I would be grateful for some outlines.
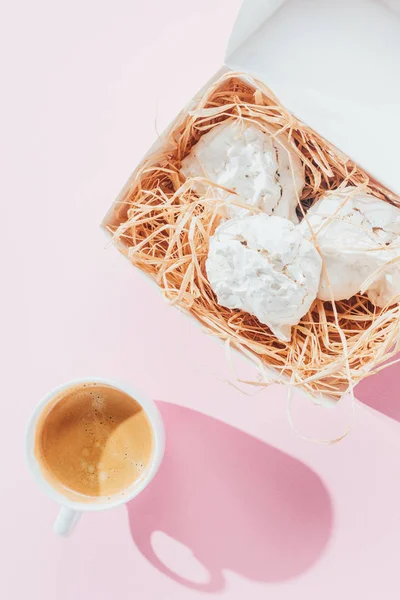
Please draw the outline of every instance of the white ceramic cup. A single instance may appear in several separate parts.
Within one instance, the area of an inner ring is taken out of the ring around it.
[[[130,385],[112,380],[95,377],[88,377],[67,382],[48,393],[38,404],[29,421],[26,436],[26,457],[28,465],[37,483],[52,499],[62,505],[54,525],[54,532],[64,537],[69,535],[83,512],[96,511],[116,507],[129,501],[140,493],[151,482],[159,467],[163,457],[165,445],[165,431],[161,416],[155,403]],[[80,502],[71,499],[63,495],[61,491],[52,486],[43,474],[35,453],[35,444],[36,428],[41,415],[48,405],[59,395],[70,387],[76,386],[85,383],[95,383],[108,385],[121,390],[136,400],[145,411],[152,428],[154,444],[154,448],[152,460],[143,475],[129,487],[120,492],[109,497],[98,497]]]

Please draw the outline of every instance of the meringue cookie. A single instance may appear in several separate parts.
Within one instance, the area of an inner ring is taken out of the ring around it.
[[[396,263],[383,270],[385,264],[400,255],[400,249],[391,248],[390,244],[395,244],[400,232],[400,210],[392,205],[371,195],[357,192],[355,187],[347,187],[337,193],[329,193],[322,197],[307,213],[307,218],[298,226],[303,235],[312,239],[310,226],[314,233],[324,262],[326,275],[323,268],[318,297],[322,300],[337,300],[348,299],[359,292],[368,278],[378,271],[378,276],[370,283],[366,296],[376,305],[382,307],[391,301],[400,291],[400,263]]]
[[[234,194],[218,188],[212,188],[212,193],[217,194],[219,198],[242,202],[258,208],[267,214],[285,217],[297,224],[298,220],[296,209],[300,195],[305,183],[303,166],[300,159],[283,135],[273,136],[276,132],[273,127],[264,126],[268,133],[262,130],[260,126],[235,119],[227,119],[204,134],[182,161],[181,171],[187,178],[204,177],[217,184],[233,190]],[[229,203],[223,211],[223,216],[228,217],[244,216],[252,213],[247,209]],[[195,181],[192,188],[200,195],[206,194],[209,187],[205,182]]]
[[[307,313],[316,297],[320,278],[322,261],[314,245],[302,236],[299,230],[288,220],[280,217],[258,214],[229,220],[220,225],[211,239],[206,267],[208,279],[220,305],[230,308],[241,309],[257,317],[260,322],[266,324],[277,338],[284,341],[291,341],[291,328]]]

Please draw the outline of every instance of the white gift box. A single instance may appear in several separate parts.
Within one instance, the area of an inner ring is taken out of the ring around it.
[[[400,0],[252,0],[244,0],[229,40],[224,64],[195,97],[193,103],[224,73],[231,70],[249,73],[265,83],[297,118],[317,132],[361,167],[374,179],[396,193],[400,194],[400,163],[397,145],[400,138]],[[102,226],[107,230],[116,223],[114,209],[135,179],[136,170],[131,176],[103,221]],[[174,127],[174,121],[144,156],[144,158],[161,146],[167,135]],[[288,380],[271,368],[271,376],[284,382]],[[321,395],[319,402],[332,405],[330,397]]]

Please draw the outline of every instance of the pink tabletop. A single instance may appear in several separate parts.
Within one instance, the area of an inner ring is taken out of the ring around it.
[[[235,389],[222,347],[165,302],[113,247],[109,247],[98,225],[114,197],[155,136],[155,122],[161,131],[177,111],[221,64],[224,47],[240,1],[219,0],[151,2],[75,0],[65,3],[40,0],[9,3],[2,15],[0,30],[2,87],[1,134],[2,207],[2,261],[3,425],[1,435],[1,558],[0,597],[9,600],[54,600],[128,598],[174,600],[213,597],[285,600],[355,598],[392,600],[399,597],[400,483],[400,405],[396,367],[360,385],[353,429],[341,443],[333,446],[310,443],[293,434],[286,415],[286,389],[276,386],[252,396]],[[168,442],[164,463],[152,485],[126,507],[84,516],[71,539],[57,539],[51,529],[58,508],[33,483],[23,461],[23,431],[31,410],[43,394],[66,379],[97,374],[132,381],[158,401],[167,426]],[[295,394],[292,411],[297,426],[306,436],[330,438],[344,431],[353,418],[349,398],[334,410],[320,409]]]

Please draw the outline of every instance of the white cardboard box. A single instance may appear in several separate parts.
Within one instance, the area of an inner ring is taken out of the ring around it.
[[[193,102],[226,71],[244,71],[259,78],[275,93],[283,105],[299,119],[312,128],[343,152],[378,181],[396,193],[400,193],[400,153],[398,148],[400,137],[400,0],[244,0],[229,40],[224,65],[204,86],[194,98]],[[114,208],[136,175],[134,171],[102,222],[103,229],[113,224]],[[164,142],[165,131],[143,157],[151,153]],[[320,403],[332,405],[332,399],[321,396]],[[277,380],[277,372],[271,369],[271,375]],[[145,276],[159,289],[153,278]],[[188,313],[194,322],[199,322]],[[166,131],[174,127],[173,122]],[[285,382],[286,378],[278,377]]]

